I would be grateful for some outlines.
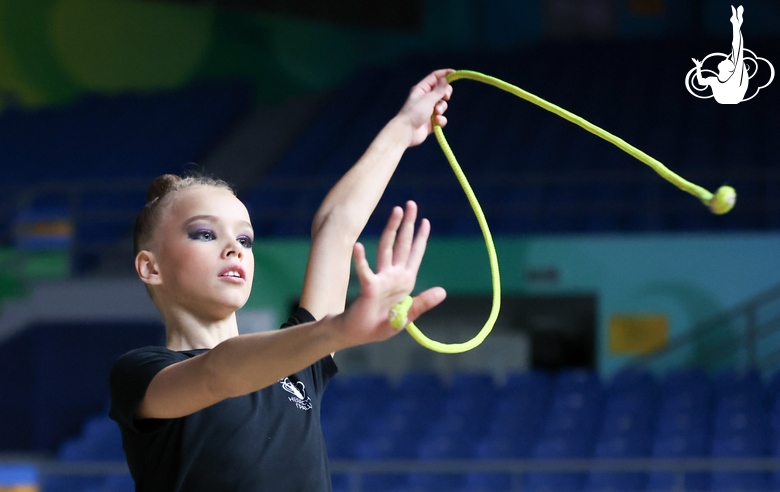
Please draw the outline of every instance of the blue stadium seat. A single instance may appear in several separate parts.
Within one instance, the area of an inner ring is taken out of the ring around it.
[[[402,459],[409,460],[416,458],[416,441],[411,434],[401,433],[384,433],[380,435],[368,437],[358,442],[355,448],[355,458],[362,461]],[[388,492],[401,489],[408,485],[408,475],[399,473],[372,473],[363,475],[362,484],[365,490],[375,490],[381,492]]]
[[[715,434],[726,437],[732,435],[766,435],[769,431],[769,423],[765,413],[761,410],[755,409],[734,410],[726,408],[720,408],[716,413],[713,430]]]
[[[407,436],[415,442],[427,433],[440,414],[428,402],[422,405],[398,407],[392,401],[387,412],[382,412],[378,415],[367,418],[366,435],[373,436],[390,435]]]
[[[573,390],[592,391],[601,391],[601,382],[597,374],[593,370],[582,368],[574,368],[561,370],[556,377],[554,383],[556,392],[568,392]]]
[[[58,458],[63,461],[125,461],[125,455],[122,447],[121,434],[118,425],[106,416],[102,415],[90,418],[79,436],[65,441],[60,447],[58,454]]]
[[[544,437],[540,438],[533,451],[533,457],[544,459],[579,458],[589,457],[592,453],[592,437],[578,433],[572,433],[565,436]]]
[[[645,474],[639,473],[601,472],[590,472],[587,477],[583,489],[584,492],[644,492],[647,479]]]
[[[519,394],[525,396],[531,396],[535,398],[550,391],[550,377],[547,372],[538,370],[530,370],[521,372],[508,372],[505,376],[505,382],[501,388],[502,394]]]
[[[713,472],[710,483],[712,492],[763,492],[768,490],[768,477],[766,473],[762,472]]]
[[[606,385],[606,390],[610,395],[614,395],[624,393],[643,392],[654,392],[657,388],[657,383],[655,378],[651,373],[646,370],[642,370],[634,368],[626,368],[616,373]]]
[[[648,436],[640,433],[636,433],[632,435],[627,434],[614,436],[603,436],[596,442],[594,457],[606,459],[631,458],[640,458],[649,456],[650,441]],[[637,472],[594,472],[589,473],[587,477],[584,491],[636,491],[644,489],[648,474]]]
[[[691,433],[666,436],[662,435],[656,436],[653,442],[652,455],[657,458],[703,457],[710,455],[710,441],[709,434],[699,433]]]
[[[731,458],[746,458],[767,456],[770,452],[773,444],[770,439],[772,435],[767,409],[764,386],[761,377],[756,370],[743,373],[728,371],[717,375],[715,379],[716,397],[712,444],[712,455],[716,457]],[[711,473],[710,482],[713,491],[734,491],[738,490],[751,491],[767,490],[770,476],[767,472],[736,472],[715,470]]]
[[[342,393],[347,392],[357,395],[363,396],[369,400],[380,400],[392,398],[394,390],[393,386],[388,375],[383,373],[359,373],[337,378],[335,380],[340,380],[338,384]]]
[[[663,435],[656,436],[653,445],[652,453],[653,457],[663,459],[674,459],[688,457],[704,457],[710,455],[709,442],[709,434],[703,434],[689,433],[691,434]],[[674,473],[665,471],[653,471],[648,474],[648,483],[647,488],[648,492],[671,491],[677,489],[677,480],[682,480],[686,490],[707,490],[709,483],[709,474],[698,472],[679,476]]]
[[[496,388],[495,380],[491,374],[476,372],[455,372],[452,376],[449,388],[451,395],[464,396],[468,396],[477,399],[482,399],[491,400],[495,398]]]
[[[599,387],[595,386],[589,388],[585,385],[582,390],[573,389],[567,390],[557,389],[551,404],[543,428],[544,435],[553,436],[566,435],[572,433],[592,435],[600,421],[600,414],[602,403]]]
[[[710,489],[709,474],[703,473],[676,474],[671,472],[659,471],[653,471],[648,474],[646,489],[647,492],[671,492],[679,490],[692,491],[705,491]]]
[[[765,456],[767,453],[767,436],[764,434],[751,434],[723,436],[715,435],[712,440],[712,455],[718,457],[754,457]]]
[[[406,434],[381,433],[381,434],[369,436],[357,442],[355,448],[355,458],[363,460],[394,459],[412,459],[417,457],[417,440],[412,435]]]
[[[525,476],[522,490],[530,492],[579,492],[582,488],[584,481],[584,476],[580,473],[546,473],[532,472]]]
[[[100,490],[100,492],[135,492],[135,484],[130,473],[124,473],[122,474],[113,474],[106,477],[105,481]]]
[[[43,477],[40,483],[40,490],[47,492],[67,492],[82,491],[99,490],[104,484],[105,478],[100,476],[79,476],[57,475],[51,475]]]
[[[601,434],[605,436],[634,435],[649,436],[657,419],[657,405],[653,393],[631,393],[612,397],[608,397]]]
[[[468,473],[466,475],[462,489],[465,492],[509,492],[514,490],[518,490],[519,486],[521,479],[511,476],[513,475],[502,473]]]
[[[434,398],[443,397],[447,392],[447,388],[443,380],[440,375],[434,372],[410,372],[402,375],[398,382],[397,388],[401,396],[405,395],[418,396],[426,398]]]
[[[428,437],[422,439],[417,448],[417,458],[422,461],[469,459],[473,457],[474,446],[473,441],[466,436],[455,434],[450,435],[436,435]],[[409,482],[413,489],[428,490],[457,490],[463,486],[465,478],[465,474],[455,473],[436,473],[414,472],[409,475]]]
[[[526,459],[531,457],[533,443],[504,434],[505,435],[490,436],[483,439],[476,446],[474,458],[478,460],[495,460]],[[475,492],[480,491],[507,492],[520,485],[519,478],[508,473],[497,473],[480,472],[466,474],[464,490]]]
[[[446,412],[442,415],[431,422],[428,434],[437,436],[456,435],[471,439],[472,441],[480,438],[487,434],[490,423],[489,418],[490,417],[473,410],[470,412]]]
[[[633,435],[606,436],[598,439],[595,446],[594,457],[609,459],[616,458],[637,458],[649,456],[650,452],[650,441],[649,436],[638,434]]]

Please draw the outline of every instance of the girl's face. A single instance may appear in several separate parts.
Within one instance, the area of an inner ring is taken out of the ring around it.
[[[254,236],[248,212],[243,203],[227,190],[208,186],[197,186],[177,192],[161,220],[155,235],[155,257],[160,280],[155,290],[161,303],[180,307],[197,316],[208,319],[225,319],[245,304],[251,291],[254,269],[254,257],[252,251]]]

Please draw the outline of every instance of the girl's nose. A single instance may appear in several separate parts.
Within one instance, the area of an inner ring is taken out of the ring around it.
[[[223,251],[223,256],[227,258],[228,257],[235,256],[239,258],[243,258],[242,245],[236,240],[230,240]]]

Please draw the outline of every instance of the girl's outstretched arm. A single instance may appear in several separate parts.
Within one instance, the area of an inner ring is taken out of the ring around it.
[[[278,330],[232,337],[203,354],[167,367],[154,376],[137,411],[138,418],[175,418],[188,415],[225,399],[257,391],[305,368],[332,352],[354,346],[385,340],[399,332],[389,324],[389,310],[413,291],[419,267],[425,251],[430,225],[427,220],[422,220],[415,238],[414,229],[416,206],[410,201],[404,213],[398,206],[394,209],[377,247],[377,267],[374,273],[368,265],[362,245],[354,245],[356,268],[362,291],[347,311],[337,315],[327,315],[318,321]],[[412,321],[445,299],[445,291],[437,286],[416,296],[407,318]]]
[[[432,131],[431,115],[435,114],[437,124],[444,126],[447,120],[443,115],[453,89],[444,78],[452,69],[442,69],[431,73],[411,89],[408,99],[397,115],[382,129],[356,164],[338,181],[325,198],[315,216],[312,227],[312,244],[309,255],[301,297],[300,304],[317,319],[330,314],[337,314],[344,311],[353,247],[380,199],[405,150],[409,147],[420,144]]]

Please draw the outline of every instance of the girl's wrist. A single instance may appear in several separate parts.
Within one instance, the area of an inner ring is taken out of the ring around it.
[[[325,333],[326,338],[330,353],[338,352],[355,345],[354,341],[351,340],[347,334],[347,320],[346,311],[336,315],[325,315],[320,321]]]
[[[413,140],[414,130],[415,130],[411,121],[407,116],[402,113],[399,113],[384,127],[391,132],[397,140],[399,144],[406,148],[410,147]]]

